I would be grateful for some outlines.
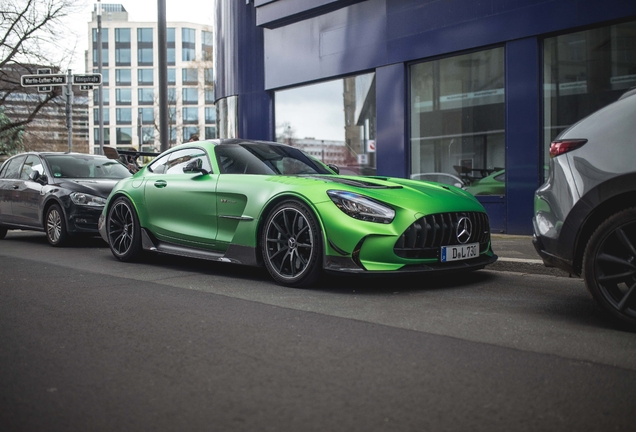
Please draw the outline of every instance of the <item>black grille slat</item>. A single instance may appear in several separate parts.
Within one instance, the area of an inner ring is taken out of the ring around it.
[[[461,217],[468,217],[472,223],[473,230],[467,243],[480,243],[480,251],[484,251],[488,244],[490,237],[488,216],[484,213],[478,212],[454,212],[429,215],[422,217],[409,226],[396,242],[394,249],[395,254],[404,258],[438,258],[441,246],[450,246],[460,244],[456,237],[457,224]]]

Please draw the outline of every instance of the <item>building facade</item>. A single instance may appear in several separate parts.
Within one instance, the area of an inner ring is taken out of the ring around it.
[[[216,0],[216,94],[220,135],[259,139],[305,139],[342,141],[348,150],[347,161],[355,160],[355,170],[365,174],[419,178],[448,178],[474,193],[489,213],[493,232],[530,235],[534,192],[544,180],[550,142],[568,126],[618,98],[626,90],[636,85],[636,2],[586,0],[274,0]]]
[[[102,80],[101,93],[97,86],[89,93],[90,121],[90,145],[92,152],[99,152],[100,136],[99,98],[102,97],[103,135],[104,144],[125,148],[134,148],[144,151],[159,151],[159,98],[157,22],[132,22],[128,20],[128,13],[121,4],[102,4]],[[169,132],[170,146],[184,142],[196,134],[202,139],[216,137],[216,109],[214,104],[213,67],[213,35],[211,26],[181,22],[167,22],[167,40]],[[87,53],[87,73],[99,73],[97,13],[93,12],[92,20],[88,25],[91,48]]]

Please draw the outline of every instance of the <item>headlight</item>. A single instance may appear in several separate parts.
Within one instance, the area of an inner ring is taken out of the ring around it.
[[[78,205],[93,206],[98,206],[102,207],[106,204],[106,199],[88,194],[81,193],[77,192],[70,193],[70,197],[74,204]]]
[[[367,197],[352,192],[342,191],[330,190],[326,192],[338,208],[351,217],[360,220],[386,224],[391,223],[395,215],[395,211],[386,205]]]

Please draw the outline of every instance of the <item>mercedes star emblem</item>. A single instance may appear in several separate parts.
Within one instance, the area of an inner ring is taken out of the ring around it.
[[[471,236],[472,232],[472,223],[468,217],[461,217],[458,222],[456,231],[457,237],[460,244],[464,244],[468,242]]]

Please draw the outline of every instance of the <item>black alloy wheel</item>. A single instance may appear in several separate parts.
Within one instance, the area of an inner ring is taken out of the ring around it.
[[[271,276],[280,284],[293,287],[302,287],[310,285],[316,281],[320,275],[321,270],[322,244],[319,225],[313,213],[302,202],[291,200],[280,204],[269,213],[264,225],[261,244],[264,263]]]
[[[632,330],[636,330],[636,208],[630,208],[617,213],[610,217],[599,226],[590,239],[586,248],[583,265],[583,274],[586,285],[595,301],[621,323],[628,326]]]
[[[133,206],[131,202],[125,197],[119,197],[114,202],[109,210],[106,222],[106,226],[108,241],[111,251],[116,258],[122,261],[133,261],[138,258],[141,252],[141,231],[139,221]]]
[[[52,204],[48,209],[45,218],[45,229],[47,240],[52,246],[58,247],[66,244],[69,236],[66,226],[66,221],[61,207],[57,204]]]

